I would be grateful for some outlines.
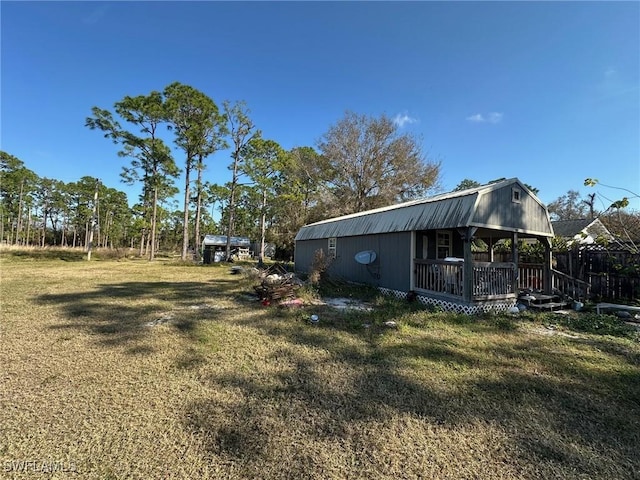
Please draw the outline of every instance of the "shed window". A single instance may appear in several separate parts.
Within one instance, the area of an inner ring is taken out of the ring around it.
[[[512,188],[512,202],[515,203],[520,203],[521,201],[521,190],[517,188]]]
[[[328,257],[331,258],[336,258],[337,241],[337,237],[332,237],[328,239]]]
[[[442,259],[452,256],[452,236],[450,231],[437,231],[437,259]]]

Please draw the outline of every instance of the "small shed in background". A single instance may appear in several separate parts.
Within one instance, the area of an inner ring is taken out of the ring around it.
[[[202,255],[204,264],[210,264],[214,262],[219,262],[225,260],[227,237],[226,235],[205,235],[202,244]],[[246,237],[239,237],[231,236],[231,255],[240,259],[249,258],[251,257],[250,247],[251,245],[250,239]]]

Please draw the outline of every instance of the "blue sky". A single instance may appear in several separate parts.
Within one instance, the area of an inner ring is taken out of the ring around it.
[[[582,186],[585,177],[595,177],[605,184],[640,191],[640,3],[636,2],[447,2],[361,2],[353,3],[287,2],[1,2],[1,149],[15,155],[39,175],[69,182],[86,175],[100,178],[108,186],[127,191],[133,204],[138,191],[120,183],[119,173],[128,160],[117,157],[117,147],[83,125],[93,105],[109,109],[126,95],[147,94],[177,80],[204,91],[220,105],[224,99],[246,101],[264,137],[278,141],[284,148],[316,144],[319,137],[348,110],[373,116],[384,114],[397,119],[402,131],[417,134],[430,158],[442,161],[442,188],[448,192],[466,177],[483,183],[499,177],[517,177],[540,190],[539,197],[549,203],[572,188],[585,195],[595,190]],[[205,179],[222,184],[229,179],[229,153],[221,152],[212,157]],[[627,193],[598,186],[598,193],[615,200]],[[634,199],[632,208],[640,209],[640,200]]]

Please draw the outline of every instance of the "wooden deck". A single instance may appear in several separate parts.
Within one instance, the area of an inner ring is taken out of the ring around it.
[[[423,259],[414,259],[415,288],[437,294],[442,294],[462,298],[464,294],[464,270],[462,261],[427,260]],[[515,265],[511,263],[474,262],[473,267],[472,296],[474,300],[480,301],[503,298],[514,296],[515,270]]]
[[[514,297],[520,291],[526,290],[535,293],[540,298],[531,304],[531,308],[552,310],[566,307],[572,303],[565,298],[580,300],[588,299],[591,285],[555,270],[551,270],[551,285],[544,285],[544,264],[520,264],[517,269],[514,263],[504,262],[474,262],[472,270],[471,299],[476,302]],[[433,295],[453,297],[461,299],[465,296],[464,262],[422,259],[414,259],[414,288]],[[561,295],[549,295],[551,292],[560,292]],[[550,298],[544,298],[545,291]]]

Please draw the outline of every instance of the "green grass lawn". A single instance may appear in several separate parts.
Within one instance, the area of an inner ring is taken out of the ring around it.
[[[553,314],[518,319],[502,316],[480,318],[429,312],[416,306],[377,297],[372,312],[346,312],[319,305],[290,310],[264,306],[251,297],[253,281],[241,275],[231,275],[227,266],[191,266],[167,261],[113,260],[82,261],[82,253],[42,254],[5,250],[1,252],[0,379],[0,478],[180,479],[211,478],[336,478],[629,479],[640,478],[640,345],[638,335],[614,326],[611,317],[602,321],[606,335],[586,332],[579,318],[570,321]],[[318,326],[307,322],[313,312],[321,317]],[[398,329],[384,328],[385,320],[396,320]]]

